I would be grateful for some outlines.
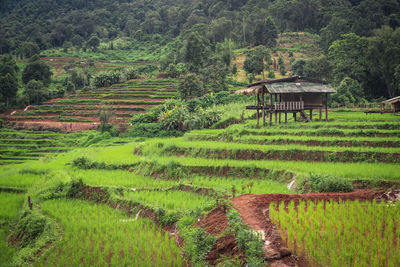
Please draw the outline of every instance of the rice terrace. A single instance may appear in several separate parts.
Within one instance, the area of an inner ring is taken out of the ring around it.
[[[359,266],[400,267],[400,4],[396,1],[324,1],[320,0],[230,1],[139,1],[123,0],[53,1],[3,0],[0,10],[0,266],[256,266],[286,267],[327,266]]]

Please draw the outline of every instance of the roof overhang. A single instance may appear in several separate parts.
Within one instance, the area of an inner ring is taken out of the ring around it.
[[[237,94],[259,94],[263,93],[278,94],[309,93],[336,93],[336,91],[329,83],[315,79],[305,77],[296,76],[292,77],[274,80],[266,80],[252,84],[247,88],[236,91]]]

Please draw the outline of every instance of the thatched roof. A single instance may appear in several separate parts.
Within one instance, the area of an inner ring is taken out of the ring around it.
[[[266,80],[259,82],[251,84],[248,88],[236,91],[237,94],[261,94],[264,90],[264,93],[280,94],[289,93],[334,93],[336,92],[327,82],[305,77],[295,76],[292,77],[274,80]]]
[[[389,104],[395,103],[400,101],[400,96],[398,96],[393,98],[380,102],[383,103],[391,103]]]

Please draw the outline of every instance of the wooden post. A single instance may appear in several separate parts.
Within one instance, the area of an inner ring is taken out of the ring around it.
[[[265,102],[265,98],[264,89],[262,92],[262,121],[263,119],[262,125],[265,126],[265,105],[266,107]]]
[[[328,100],[328,93],[325,93],[325,116],[326,116],[325,120],[328,121],[328,108],[327,104]]]
[[[272,123],[272,108],[273,110],[272,106],[273,102],[272,98],[272,94],[270,94],[270,101],[269,116],[269,124],[271,127]]]
[[[285,110],[285,123],[287,123],[287,110]]]
[[[313,111],[313,109],[310,109],[310,121],[312,121]]]
[[[279,124],[281,124],[281,117],[282,103],[282,94],[279,94]]]
[[[32,204],[30,196],[28,196],[28,201],[29,209],[32,210],[33,204]]]
[[[293,116],[295,123],[297,121],[296,114],[298,113],[294,112],[293,111]]]
[[[322,108],[319,108],[319,121],[322,121]]]
[[[259,127],[259,121],[260,117],[259,119],[260,115],[259,113],[260,99],[258,92],[257,95],[257,100],[256,113],[257,123],[257,127]]]
[[[277,125],[277,112],[275,108],[275,125]],[[275,96],[275,104],[277,104],[278,103],[277,99],[278,97],[276,93]]]

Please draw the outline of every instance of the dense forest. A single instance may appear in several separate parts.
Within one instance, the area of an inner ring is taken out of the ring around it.
[[[191,74],[190,79],[197,78],[204,84],[204,88],[196,88],[202,92],[213,90],[218,91],[226,89],[225,79],[237,67],[231,65],[233,54],[232,49],[248,48],[246,71],[250,81],[258,74],[269,69],[270,62],[269,49],[275,46],[278,34],[285,32],[306,32],[318,35],[318,44],[321,49],[321,56],[307,59],[295,58],[291,60],[291,74],[305,75],[329,80],[335,85],[339,92],[334,101],[351,103],[395,96],[399,94],[400,74],[400,1],[396,0],[228,0],[221,1],[213,0],[202,1],[192,0],[167,1],[163,0],[136,1],[128,0],[60,0],[56,1],[46,0],[3,0],[0,9],[0,54],[12,54],[16,57],[27,58],[42,51],[53,48],[62,48],[66,51],[71,48],[86,51],[96,51],[100,44],[108,44],[102,49],[130,49],[133,43],[137,46],[159,47],[161,51],[158,58],[160,70],[175,76]],[[6,79],[11,88],[16,81],[9,81],[12,71],[1,71],[0,79]],[[262,58],[261,67],[257,67],[257,59]],[[285,75],[286,71],[281,63],[280,72]],[[120,39],[131,40],[121,45]],[[12,60],[2,59],[2,63]],[[264,48],[251,49],[260,46]]]

